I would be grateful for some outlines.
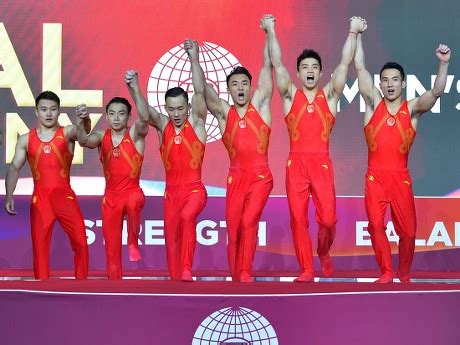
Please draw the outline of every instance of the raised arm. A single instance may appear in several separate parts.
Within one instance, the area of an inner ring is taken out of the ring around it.
[[[91,131],[91,122],[88,111],[86,105],[83,104],[76,107],[78,110],[80,106],[82,111],[84,111],[84,116],[82,112],[79,117],[77,112],[77,120],[76,125],[70,125],[65,127],[64,130],[65,134],[69,141],[73,142],[78,141],[78,127],[81,127],[81,132],[82,130],[81,136],[89,134]]]
[[[260,71],[258,79],[258,84],[255,92],[252,98],[253,103],[260,113],[265,122],[267,122],[270,126],[271,122],[270,103],[273,93],[272,66],[269,54],[268,46],[269,46],[267,33],[269,29],[273,32],[274,30],[275,18],[271,15],[266,15],[261,19],[260,26],[265,32],[265,43],[263,53],[263,65]]]
[[[149,113],[147,103],[145,99],[140,91],[138,80],[138,75],[136,71],[132,70],[128,70],[125,75],[124,79],[130,93],[136,105],[138,116],[133,128],[133,140],[137,140],[137,137],[145,138],[148,133],[149,127]]]
[[[205,84],[205,99],[207,107],[211,114],[215,116],[218,119],[219,123],[226,121],[226,117],[230,106],[225,100],[219,98],[217,93],[211,84]]]
[[[5,183],[6,194],[5,207],[6,212],[11,215],[15,215],[16,213],[14,203],[13,194],[17,184],[20,169],[22,168],[25,162],[27,155],[28,134],[24,134],[19,137],[16,145],[15,152],[14,156],[6,174]]]
[[[205,78],[204,73],[199,63],[199,52],[198,43],[194,40],[187,39],[184,44],[184,48],[187,53],[190,60],[191,65],[192,77],[192,81],[194,90],[194,94],[192,98],[192,121],[199,123],[204,125],[206,118],[207,111],[205,97]]]
[[[149,105],[148,104],[149,124],[149,125],[154,127],[158,130],[161,131],[164,127],[168,120],[167,116],[159,112],[153,107]]]
[[[275,27],[275,19],[273,16],[273,25],[270,25],[267,29],[267,34],[268,48],[270,59],[275,72],[276,82],[278,91],[282,99],[283,99],[285,112],[289,111],[289,109],[292,103],[295,93],[297,89],[294,84],[293,84],[288,71],[284,65],[282,61],[282,57],[281,50],[278,40],[276,36]]]
[[[153,107],[149,106],[137,83],[137,88],[134,84],[132,88],[128,86],[131,96],[135,103],[138,111],[138,116],[142,119],[148,118],[149,125],[150,125],[161,131],[164,126],[168,121],[168,117],[164,115],[159,112]],[[125,74],[125,81],[128,85],[128,82]],[[136,75],[137,78],[137,73],[133,71]],[[147,108],[147,114],[145,111]]]
[[[77,119],[75,129],[76,127],[76,136],[79,144],[83,147],[91,148],[96,148],[100,143],[102,139],[102,135],[98,132],[94,132],[90,134],[86,131],[87,127],[91,128],[91,122],[86,104],[81,104],[76,107],[76,113]]]
[[[364,119],[364,124],[367,125],[371,118],[375,108],[381,100],[381,96],[379,91],[374,85],[373,79],[371,75],[367,70],[365,66],[365,57],[362,42],[362,34],[358,32],[357,36],[356,49],[354,59],[355,67],[357,72],[358,78],[358,84],[360,93],[365,101],[366,107]]]
[[[425,92],[419,97],[414,99],[409,102],[409,109],[413,118],[417,118],[432,108],[436,102],[436,101],[443,93],[447,82],[448,66],[450,60],[451,54],[450,48],[446,45],[440,44],[435,51],[436,55],[439,60],[439,65],[437,75],[432,89]]]
[[[335,110],[338,101],[341,96],[347,80],[348,70],[349,66],[353,59],[356,48],[356,42],[358,33],[364,31],[366,27],[366,23],[365,20],[359,17],[352,17],[350,20],[349,31],[342,50],[341,61],[334,71],[330,81],[325,87],[325,91],[327,96],[328,102]]]

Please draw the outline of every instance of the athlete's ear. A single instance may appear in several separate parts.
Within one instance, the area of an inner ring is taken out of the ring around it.
[[[300,76],[298,70],[296,74],[298,79],[300,79]]]
[[[404,89],[406,86],[406,82],[404,79],[402,82],[402,88]]]

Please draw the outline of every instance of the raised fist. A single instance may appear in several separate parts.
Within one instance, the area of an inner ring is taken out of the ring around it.
[[[137,71],[133,70],[129,70],[125,73],[124,80],[128,87],[132,88],[130,89],[135,89],[139,87],[138,82],[138,76]]]
[[[440,43],[436,50],[436,55],[440,61],[445,62],[449,62],[451,54],[451,50],[450,49],[447,45],[441,44]]]
[[[86,105],[85,104],[81,104],[76,107],[76,115],[78,119],[83,120],[87,118],[89,118],[89,113]]]
[[[198,54],[199,50],[197,41],[191,39],[187,39],[184,43],[184,49],[187,53],[190,59],[196,61],[198,60]]]
[[[271,14],[264,14],[260,21],[260,28],[266,32],[274,30],[275,26],[276,18]]]

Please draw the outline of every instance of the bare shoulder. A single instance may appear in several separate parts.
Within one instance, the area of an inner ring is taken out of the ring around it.
[[[67,138],[73,131],[76,131],[76,126],[74,125],[68,125],[63,127],[64,134]],[[59,129],[60,128],[56,129],[59,130]]]
[[[419,98],[420,97],[415,97],[415,98],[408,100],[407,101],[407,106],[409,111],[411,115],[415,115],[413,113],[414,107],[416,104]]]
[[[191,124],[192,128],[202,143],[206,143],[207,134],[206,131],[205,125],[205,121],[201,119],[195,119],[193,120],[189,120]]]
[[[193,127],[198,126],[203,126],[205,125],[207,113],[206,113],[202,115],[199,111],[195,110],[194,111],[192,107],[191,116],[188,117],[188,121],[192,124]]]
[[[288,93],[288,98],[291,98],[289,99],[293,100],[298,90],[298,89],[294,83],[291,83],[291,85],[290,89]]]
[[[290,82],[284,93],[281,95],[283,99],[289,101],[293,101],[298,89],[292,81],[290,81]]]
[[[228,114],[232,106],[228,103],[225,99],[219,98],[219,101],[220,107],[213,112],[212,110],[208,108],[213,115],[217,118],[219,122],[224,121],[222,122],[226,122]]]
[[[170,121],[170,120],[169,116],[162,113],[159,113],[159,124],[161,129],[164,129]]]
[[[21,148],[27,148],[29,137],[29,133],[31,132],[26,133],[21,135],[20,135],[17,141],[17,146]]]
[[[321,91],[321,89],[328,98],[330,93],[332,96],[333,90],[332,83],[332,79],[326,84],[325,84],[323,88],[319,88],[319,91]]]
[[[91,134],[95,136],[99,139],[102,140],[103,136],[104,138],[105,132],[106,131],[93,131]]]
[[[222,107],[223,114],[225,117],[228,113],[231,107],[231,106],[228,101],[222,98],[220,98],[220,100]]]
[[[66,134],[73,130],[75,127],[76,129],[76,126],[72,124],[72,125],[63,126],[64,134]],[[59,128],[56,129],[59,130]]]

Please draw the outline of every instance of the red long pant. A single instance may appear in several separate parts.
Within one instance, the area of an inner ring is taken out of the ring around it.
[[[386,233],[386,227],[384,221],[385,212],[388,204],[390,204],[391,216],[396,232],[399,237],[399,278],[409,278],[415,247],[416,217],[414,199],[411,185],[412,181],[408,170],[401,170],[391,171],[368,168],[365,184],[365,201],[366,211],[369,221],[368,230],[371,236],[371,240],[376,257],[377,263],[379,264],[382,274],[393,274],[392,270],[391,253],[390,245]]]
[[[313,274],[313,257],[312,246],[309,232],[308,209],[310,193],[312,195],[314,204],[316,209],[316,220],[319,225],[317,254],[320,258],[327,257],[335,236],[335,225],[337,221],[336,210],[336,199],[334,183],[334,175],[332,163],[327,153],[290,153],[288,160],[286,171],[286,187],[290,213],[291,226],[295,251],[301,270]]]
[[[72,189],[68,188],[58,188],[54,189],[42,188],[35,188],[32,197],[32,201],[30,211],[31,233],[32,237],[34,274],[36,279],[49,279],[49,257],[50,245],[53,227],[57,219],[69,238],[74,255],[75,275],[76,279],[86,279],[88,274],[88,250],[84,220],[75,195]]]
[[[193,260],[196,244],[196,219],[203,209],[207,200],[207,193],[201,181],[197,182],[173,186],[167,185],[165,192],[164,214],[165,227],[165,235],[167,258],[168,267],[170,275],[173,280],[180,280],[184,270],[191,270],[193,265]]]
[[[246,270],[252,277],[252,264],[256,248],[257,240],[258,224],[262,214],[263,210],[273,186],[273,178],[268,165],[263,165],[247,169],[230,167],[227,182],[226,205],[226,219],[228,235],[228,260],[233,281],[238,281],[242,270]]]
[[[109,279],[122,279],[122,262],[121,258],[122,246],[122,235],[123,219],[126,214],[127,221],[128,246],[135,246],[137,249],[140,229],[140,214],[145,202],[145,198],[141,189],[137,189],[133,191],[119,193],[106,191],[102,204],[102,227],[105,244],[106,258],[106,264],[107,274]]]

